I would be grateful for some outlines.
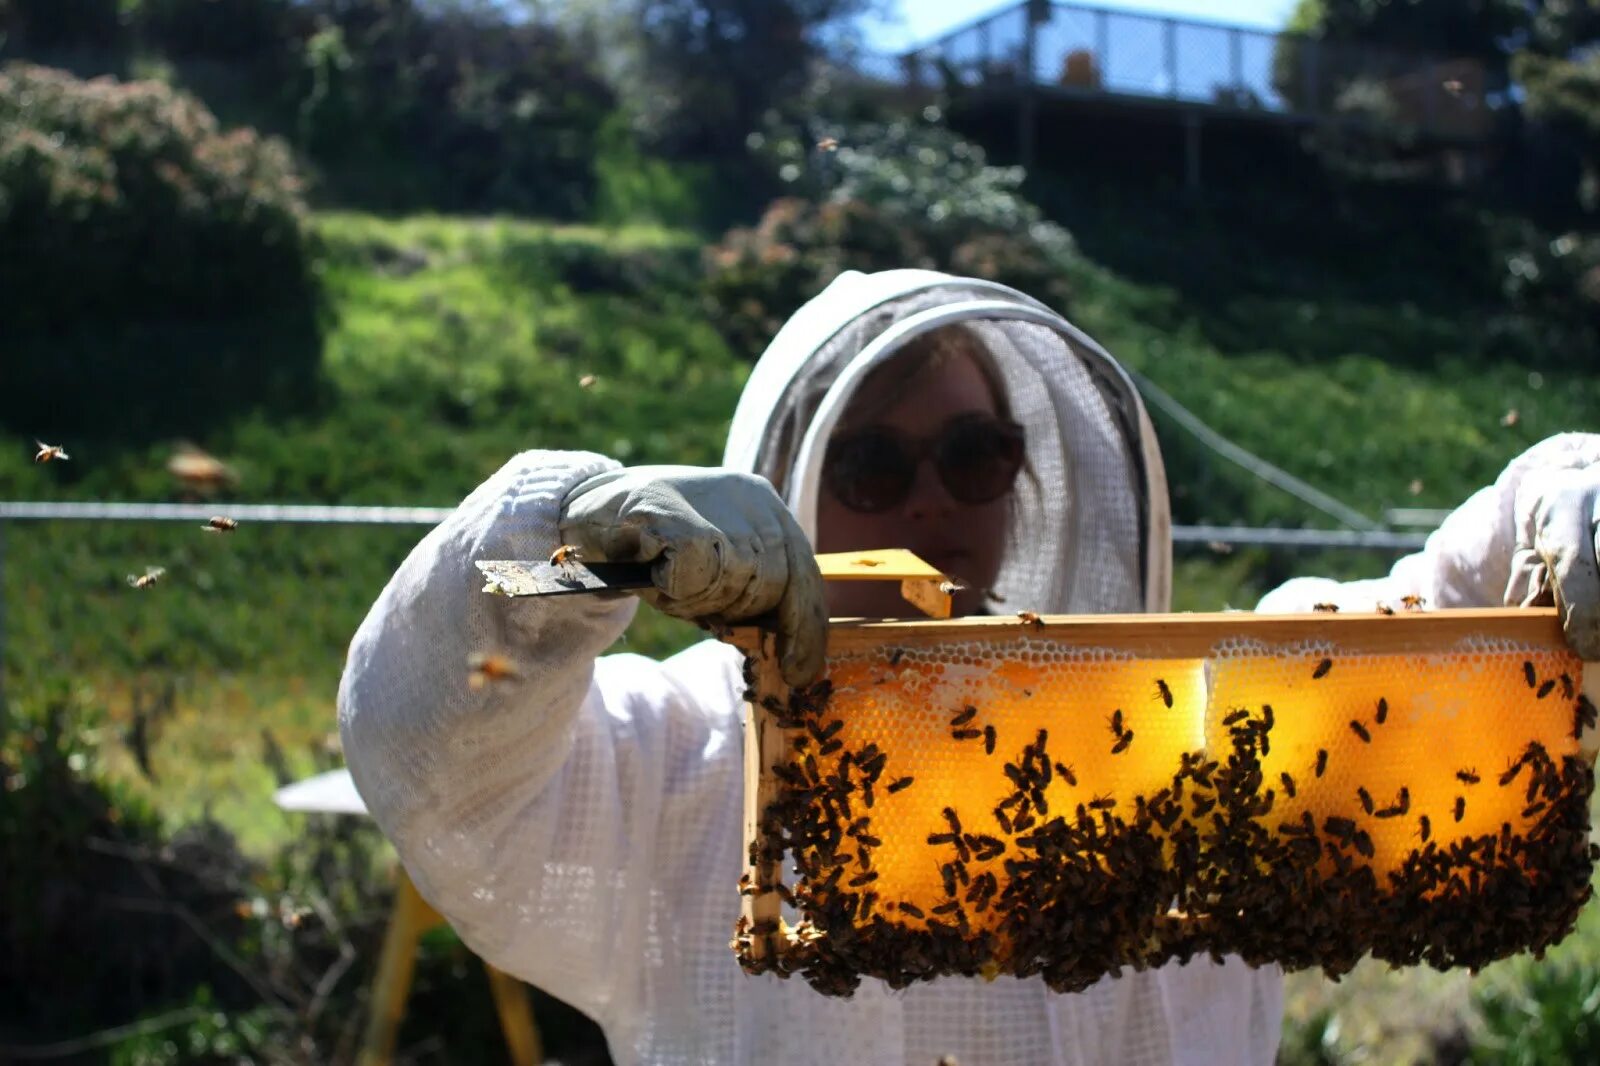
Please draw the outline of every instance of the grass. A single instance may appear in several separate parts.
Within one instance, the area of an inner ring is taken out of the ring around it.
[[[24,439],[0,453],[0,498],[158,500],[180,498],[162,467],[173,437],[192,436],[241,472],[230,500],[451,505],[521,448],[593,448],[627,462],[714,463],[752,354],[731,351],[708,323],[695,283],[698,239],[672,228],[555,226],[515,220],[321,214],[318,269],[326,294],[315,402],[288,413],[241,404],[225,419],[167,410],[168,436],[84,435],[68,443],[73,462],[34,467]],[[208,811],[236,833],[247,851],[263,856],[296,828],[268,800],[278,772],[308,773],[332,759],[334,692],[348,636],[422,530],[249,526],[219,538],[182,524],[14,523],[4,530],[5,681],[15,692],[33,691],[66,674],[109,711],[104,756],[112,774],[175,828]],[[1527,445],[1556,430],[1599,428],[1600,380],[1580,369],[1485,361],[1465,327],[1439,308],[1401,313],[1357,291],[1318,307],[1293,291],[1198,299],[1172,280],[1120,273],[1086,261],[1076,270],[1074,319],[1225,435],[1374,516],[1387,506],[1454,506]],[[1499,990],[1522,987],[1526,963],[1493,966],[1478,978],[1363,968],[1336,987],[1311,974],[1291,979],[1288,1058],[1294,1061],[1411,1061],[1432,1055],[1434,1029],[1456,1033],[1484,1000],[1505,1014],[1522,1008]],[[1243,608],[1292,573],[1372,576],[1393,559],[1370,554],[1301,555],[1181,548],[1175,571],[1175,606],[1185,610]],[[1159,419],[1179,520],[1318,524],[1317,517],[1203,452]],[[696,630],[643,610],[625,639],[628,649],[662,655],[696,637]],[[1218,321],[1311,322],[1315,351],[1225,331]],[[1600,952],[1600,932],[1587,914],[1580,934],[1559,951],[1585,960]],[[1408,360],[1388,358],[1396,341],[1363,343],[1377,325],[1427,348]],[[128,589],[124,577],[154,563],[168,568],[169,580],[141,594]],[[132,735],[135,705],[145,708],[148,776]]]

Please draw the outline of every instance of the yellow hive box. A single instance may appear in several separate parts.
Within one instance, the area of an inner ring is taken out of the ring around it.
[[[1079,990],[1107,974],[1207,953],[1341,974],[1368,953],[1398,965],[1476,966],[1521,950],[1539,951],[1566,934],[1589,894],[1591,761],[1578,740],[1595,715],[1553,610],[1266,617],[1248,614],[834,623],[825,682],[793,693],[778,680],[769,635],[743,629],[730,638],[748,650],[747,825],[751,861],[734,948],[750,972],[800,973],[825,993],[848,994],[863,975],[899,986],[947,974],[1042,976],[1057,991]]]

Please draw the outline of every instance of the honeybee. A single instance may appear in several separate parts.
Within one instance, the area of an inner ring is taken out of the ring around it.
[[[1461,822],[1464,816],[1466,805],[1466,801],[1464,796],[1457,796],[1454,802],[1453,813],[1454,821],[1458,823]]]
[[[1339,608],[1337,604],[1331,603],[1318,603],[1313,605],[1314,612],[1333,613],[1338,612]]]
[[[1388,706],[1386,698],[1380,697],[1377,703],[1375,718],[1376,723],[1380,725],[1386,721],[1388,710]]]
[[[71,459],[61,446],[48,445],[41,441],[36,440],[37,451],[34,457],[35,463],[44,463],[56,460],[65,461]]]
[[[1464,783],[1471,785],[1479,783],[1480,778],[1475,769],[1464,769],[1456,772],[1455,776]]]
[[[1382,615],[1392,616],[1396,613],[1393,607],[1380,601],[1375,606],[1376,612]]]
[[[553,551],[549,559],[549,565],[567,570],[581,560],[581,550],[574,545],[562,544]]]
[[[1312,675],[1312,679],[1319,679],[1325,676],[1329,671],[1333,664],[1331,658],[1324,658],[1319,662]]]
[[[1406,610],[1419,610],[1425,605],[1426,601],[1424,597],[1414,594],[1409,594],[1401,597],[1401,603]]]
[[[514,664],[505,656],[492,653],[475,653],[468,658],[469,671],[468,688],[475,691],[490,683],[518,679],[520,675]]]
[[[1328,752],[1324,749],[1318,749],[1316,756],[1315,771],[1315,776],[1321,778],[1324,774],[1326,770],[1328,758]]]
[[[1166,707],[1170,709],[1173,705],[1173,696],[1170,688],[1167,682],[1163,679],[1155,679],[1159,697],[1163,702]]]
[[[1370,733],[1366,726],[1358,720],[1351,720],[1349,724],[1352,731],[1365,743],[1370,743],[1371,739]]]
[[[157,566],[152,566],[147,568],[143,575],[127,575],[127,581],[130,587],[141,590],[150,587],[163,578],[166,572],[164,568]]]
[[[839,141],[835,138],[830,136],[819,139],[816,145],[817,150],[823,152],[832,152],[837,150],[839,146]]]
[[[224,516],[213,516],[201,527],[203,531],[215,533],[225,533],[235,531],[238,526],[237,520]]]
[[[1027,610],[1017,611],[1017,616],[1022,623],[1034,626],[1036,628],[1042,628],[1044,624],[1043,620],[1037,612]]]
[[[955,580],[945,580],[940,583],[939,590],[943,595],[953,595],[964,590],[968,587]]]
[[[597,377],[592,373],[586,373],[579,378],[578,382],[579,388],[587,389],[593,386],[597,382]]]

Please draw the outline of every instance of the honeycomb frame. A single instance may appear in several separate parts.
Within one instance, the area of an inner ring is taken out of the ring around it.
[[[1055,991],[1078,991],[1107,975],[1207,954],[1340,975],[1368,954],[1396,965],[1477,966],[1519,951],[1541,952],[1567,933],[1590,894],[1592,759],[1579,743],[1596,716],[1554,611],[1541,609],[1284,616],[1246,614],[1011,618],[900,622],[836,621],[830,628],[828,677],[805,691],[781,683],[771,633],[746,628],[726,635],[746,652],[746,835],[749,862],[732,947],[748,973],[800,974],[822,993],[848,996],[865,976],[899,987],[945,975],[1042,977]]]

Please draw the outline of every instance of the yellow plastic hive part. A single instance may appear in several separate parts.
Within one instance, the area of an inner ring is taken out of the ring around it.
[[[1367,953],[1399,965],[1476,966],[1519,950],[1540,950],[1566,934],[1589,893],[1588,803],[1594,775],[1577,739],[1594,708],[1582,694],[1582,664],[1565,648],[1553,611],[1455,611],[1384,616],[1191,616],[834,624],[827,681],[802,693],[783,688],[770,658],[770,638],[749,630],[733,636],[748,649],[747,820],[751,862],[734,948],[748,971],[799,972],[825,993],[848,994],[863,975],[899,986],[945,974],[1040,974],[1056,990],[1078,990],[1107,974],[1207,952],[1341,974]]]

